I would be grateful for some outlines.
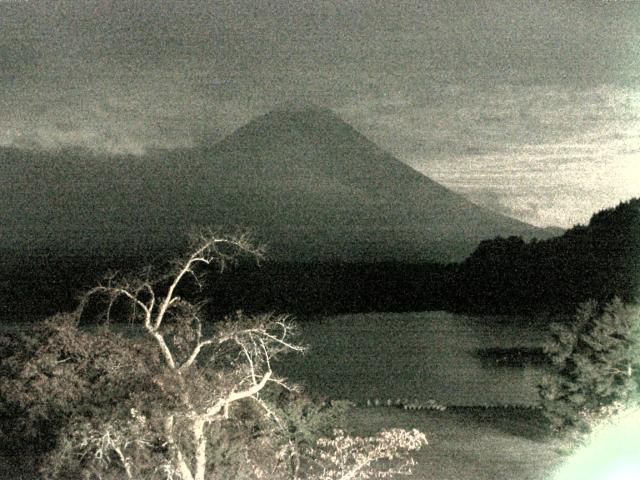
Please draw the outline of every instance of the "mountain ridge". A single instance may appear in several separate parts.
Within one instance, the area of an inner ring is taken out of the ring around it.
[[[254,119],[219,142],[171,151],[155,151],[141,157],[125,156],[106,158],[72,150],[62,153],[36,153],[5,148],[0,151],[0,173],[6,180],[0,187],[7,207],[0,215],[4,225],[14,228],[18,242],[72,244],[76,241],[84,247],[109,248],[120,241],[124,249],[133,244],[173,242],[191,226],[212,224],[225,231],[247,226],[260,240],[269,244],[272,257],[293,260],[411,261],[461,259],[481,240],[499,235],[519,235],[525,238],[550,236],[544,230],[479,207],[405,164],[358,132],[329,109],[305,106],[297,109],[276,109]]]

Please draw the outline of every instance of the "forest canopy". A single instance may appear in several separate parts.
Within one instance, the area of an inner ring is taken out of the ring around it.
[[[249,312],[286,311],[298,314],[330,314],[375,311],[409,311],[442,310],[472,313],[572,313],[578,304],[587,300],[607,301],[617,296],[627,303],[640,297],[640,197],[594,214],[587,225],[578,225],[551,239],[525,241],[517,236],[484,240],[464,262],[450,264],[385,262],[371,263],[344,262],[300,263],[285,262],[241,263],[209,282],[206,287],[217,314],[229,313],[239,309]],[[166,255],[147,251],[145,257],[71,257],[57,258],[46,251],[42,257],[34,257],[12,268],[5,268],[0,291],[3,298],[1,316],[6,317],[17,314],[44,315],[71,308],[75,301],[75,293],[92,284],[104,269],[129,267],[146,264],[149,257]],[[25,289],[33,293],[27,305],[19,302]]]

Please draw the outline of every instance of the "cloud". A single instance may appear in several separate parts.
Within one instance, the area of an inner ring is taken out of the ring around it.
[[[10,92],[0,92],[6,101],[0,103],[0,144],[50,150],[76,146],[88,148],[103,153],[119,154],[124,153],[140,154],[150,149],[169,149],[193,146],[203,141],[216,141],[248,121],[256,112],[234,98],[217,100],[192,91],[189,84],[167,76],[154,77],[151,72],[143,72],[139,78],[132,78],[125,84],[118,79],[104,78],[88,87],[78,80],[68,80],[64,88],[58,88],[54,94],[47,89],[47,83],[56,79],[39,79],[30,85],[28,94],[10,96]]]
[[[498,190],[487,188],[479,188],[475,189],[469,189],[464,192],[469,199],[475,203],[489,209],[513,218],[526,219],[530,223],[541,226],[548,226],[563,224],[558,222],[559,218],[553,213],[557,207],[546,197],[541,195],[537,196],[525,195],[514,196]]]

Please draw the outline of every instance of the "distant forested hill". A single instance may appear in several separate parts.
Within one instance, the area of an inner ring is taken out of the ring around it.
[[[431,263],[412,264],[391,262],[363,263],[266,264],[259,269],[251,266],[228,272],[211,286],[212,297],[227,300],[228,304],[217,302],[218,306],[264,310],[281,310],[301,313],[338,313],[343,312],[444,310],[474,313],[500,313],[573,312],[577,304],[588,299],[605,300],[617,295],[627,302],[640,297],[640,199],[634,199],[594,214],[587,226],[575,226],[560,236],[551,239],[526,241],[517,236],[499,237],[481,242],[470,256],[462,262],[445,264]]]
[[[616,295],[627,301],[640,298],[640,199],[634,199],[594,214],[588,225],[574,227],[555,239],[527,241],[515,236],[482,241],[467,259],[459,263],[349,262],[266,262],[259,266],[252,262],[243,262],[221,274],[213,273],[208,276],[204,291],[198,294],[209,300],[210,313],[220,315],[236,310],[289,312],[299,315],[355,312],[444,310],[471,313],[499,313],[572,312],[578,303],[590,298],[604,300]],[[16,265],[3,264],[1,270],[0,315],[3,319],[55,313],[59,310],[73,308],[78,293],[96,282],[102,272],[110,268],[128,268],[170,259],[173,252],[145,251],[146,255],[108,257],[80,256],[63,258],[52,255],[38,256]]]
[[[561,311],[572,310],[578,302],[591,298],[599,300],[607,299],[615,295],[626,301],[640,298],[640,198],[635,198],[594,214],[587,226],[579,225],[568,230],[561,236],[546,240],[525,242],[520,237],[497,238],[481,242],[477,248],[466,260],[459,264],[455,275],[457,287],[455,297],[450,300],[450,308],[458,310],[483,312],[488,311],[504,312],[530,310]]]

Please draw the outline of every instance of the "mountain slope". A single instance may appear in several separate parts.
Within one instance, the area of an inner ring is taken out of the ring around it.
[[[545,231],[477,206],[407,166],[365,138],[329,110],[307,107],[299,109],[275,110],[250,122],[217,144],[167,152],[154,152],[142,157],[103,158],[78,150],[52,154],[0,149],[0,193],[4,206],[0,218],[4,226],[0,243],[18,248],[42,245],[70,248],[142,248],[174,242],[192,225],[213,225],[225,230],[242,227],[251,229],[259,239],[266,242],[272,257],[293,260],[328,259],[359,260],[456,260],[471,252],[479,240],[500,235],[513,235],[547,237]]]

